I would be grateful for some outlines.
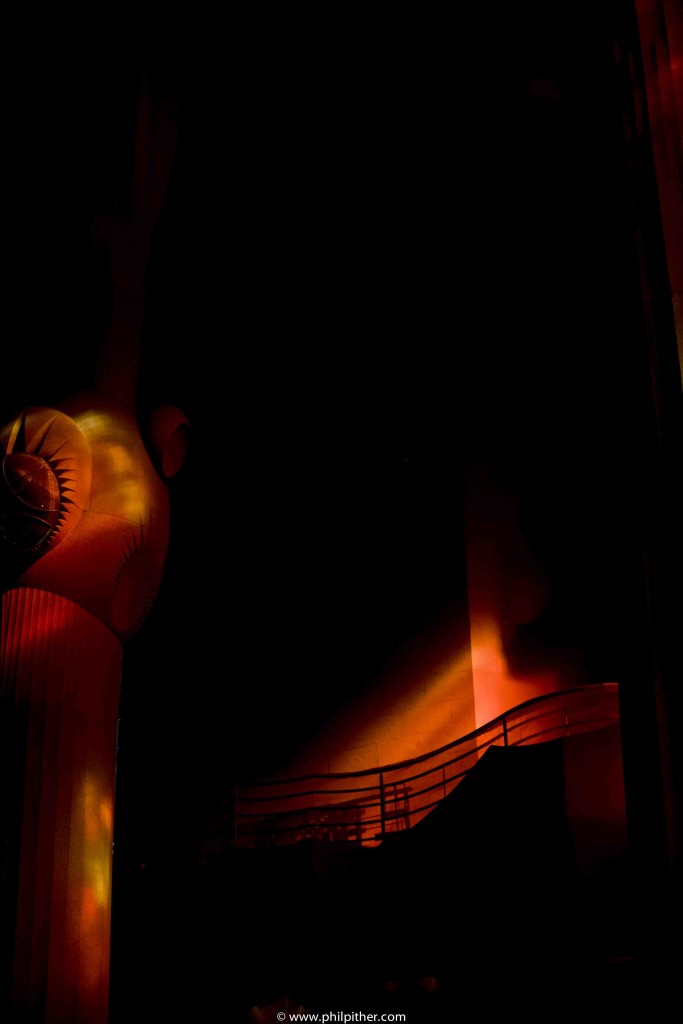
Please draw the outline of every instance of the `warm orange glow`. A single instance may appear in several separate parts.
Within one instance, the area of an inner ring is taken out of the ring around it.
[[[147,522],[153,503],[154,494],[158,487],[158,481],[145,465],[146,459],[140,443],[131,428],[130,422],[117,411],[87,409],[74,413],[73,420],[93,446],[94,460],[94,484],[90,509],[140,524]]]
[[[49,1018],[100,1024],[107,1016],[115,735],[120,672],[120,641],[136,632],[152,603],[161,578],[169,531],[168,494],[147,453],[133,412],[88,393],[65,401],[59,409],[32,406],[0,431],[0,454],[8,456],[11,473],[4,476],[8,528],[15,539],[4,552],[13,567],[13,588],[3,595],[3,639],[0,679],[12,702],[22,700],[32,724],[29,739],[40,755],[16,769],[26,773],[26,800],[31,812],[25,815],[21,843],[21,861],[14,977],[17,1006],[43,998]],[[33,516],[33,506],[51,515]],[[21,504],[26,492],[34,503]]]
[[[60,409],[40,407],[26,409],[0,432],[0,449],[13,457],[15,477],[5,487],[15,533],[47,529],[21,568],[16,584],[56,593],[86,608],[121,638],[128,638],[140,625],[154,599],[160,581],[168,540],[169,526],[167,489],[153,466],[139,432],[135,417],[130,411],[102,400],[101,396],[86,394],[65,402]],[[25,461],[29,457],[43,467],[43,486],[56,485],[58,500],[47,528],[38,520],[24,514],[13,489],[26,474]]]
[[[101,801],[99,811],[101,823],[103,828],[111,832],[113,825],[113,808],[111,800],[108,798]]]
[[[360,726],[354,736],[352,750],[346,753],[349,764],[354,763],[354,751],[376,744],[378,749],[378,765],[399,761],[423,753],[453,739],[453,721],[463,707],[468,710],[471,700],[471,693],[467,671],[462,675],[469,662],[468,652],[460,652],[432,677],[425,680],[416,678],[412,694],[388,695],[376,717],[368,717]],[[344,751],[338,757],[336,771],[353,770],[344,768]],[[464,681],[464,687],[457,685]]]
[[[94,926],[97,918],[98,903],[93,892],[90,888],[86,887],[82,892],[80,925],[82,934],[86,935],[90,929]]]
[[[538,642],[534,650],[533,670],[515,662],[512,654],[520,628],[535,621],[545,608],[550,597],[550,588],[543,569],[535,555],[520,523],[517,499],[489,468],[477,465],[468,472],[465,509],[468,597],[475,715],[478,728],[526,700],[585,682],[578,652],[545,650]]]
[[[99,817],[96,810],[96,805],[97,795],[95,786],[92,780],[86,778],[82,785],[82,794],[84,821],[84,828],[86,841],[90,843],[94,843],[99,833],[100,826]]]
[[[480,612],[471,615],[472,655],[472,667],[476,723],[479,728],[508,710],[533,697],[563,689],[563,676],[553,665],[549,657],[545,670],[525,678],[520,678],[509,671],[503,648],[500,625],[490,615]]]
[[[388,663],[372,689],[342,709],[328,727],[315,736],[283,771],[284,775],[364,770],[418,756],[474,729],[471,668],[466,615],[460,607],[447,610],[442,619],[403,646]]]
[[[70,921],[63,939],[64,945],[63,952],[70,962],[63,970],[72,977],[86,1003],[107,990],[111,893],[112,803],[111,787],[90,769],[85,775],[80,785],[69,833],[69,880],[73,893],[78,893],[78,917]]]
[[[113,820],[111,795],[103,796],[102,788],[91,775],[86,777],[82,785],[83,816],[85,845],[84,850],[84,879],[87,889],[92,895],[99,907],[107,905],[110,897],[112,825]]]
[[[568,689],[584,682],[577,652],[536,648],[527,664],[515,654],[515,641],[521,626],[535,622],[550,598],[549,584],[518,523],[516,502],[486,469],[480,468],[471,473],[466,504],[468,591],[467,605],[451,608],[442,620],[397,651],[372,690],[350,704],[281,771],[283,778],[316,775],[315,783],[296,783],[289,805],[293,812],[307,805],[320,807],[319,827],[334,830],[337,805],[344,801],[330,798],[337,788],[333,775],[386,768],[381,809],[375,796],[355,799],[353,813],[358,814],[359,802],[369,804],[361,810],[363,842],[377,842],[375,821],[391,816],[391,829],[408,828],[418,814],[428,813],[424,805],[456,785],[490,743],[499,742],[498,725],[472,742],[448,777],[442,765],[427,768],[420,783],[410,777],[410,771],[389,766],[421,756],[471,734],[531,699]],[[514,742],[539,742],[565,730],[563,702],[545,713],[542,723],[533,718],[518,725]],[[271,806],[260,805],[260,811],[277,814],[277,801]]]
[[[472,662],[473,670],[477,671],[501,673],[505,673],[505,661],[502,651],[501,627],[490,614],[470,612],[470,619]]]
[[[482,728],[415,759],[391,766],[349,773],[307,776],[242,785],[237,792],[236,836],[238,845],[251,846],[263,843],[291,843],[307,838],[326,838],[360,843],[366,846],[378,845],[387,834],[411,829],[455,789],[490,746],[534,745],[554,740],[587,736],[592,750],[606,752],[611,771],[621,760],[619,751],[614,759],[605,740],[619,728],[618,689],[614,683],[585,686],[532,699]],[[619,841],[621,806],[613,797],[620,777],[614,776],[608,789],[590,780],[589,786],[610,795],[607,808],[614,820],[613,837]],[[570,773],[566,764],[568,808]],[[600,813],[604,820],[605,805],[603,800]],[[593,757],[592,769],[598,765]]]
[[[145,302],[145,274],[151,236],[169,174],[175,136],[175,119],[156,116],[143,96],[136,159],[134,201],[125,218],[101,217],[109,248],[113,313],[99,356],[92,391],[64,397],[57,408],[27,407],[0,431],[3,587],[1,598],[0,691],[11,728],[17,730],[16,757],[9,774],[16,777],[23,813],[20,824],[10,821],[0,837],[3,855],[3,908],[16,908],[15,920],[7,922],[2,934],[14,932],[10,957],[13,1019],[79,1024],[106,1024],[108,1016],[109,949],[114,778],[122,642],[135,632],[151,607],[161,578],[169,534],[168,491],[151,460],[155,458],[169,476],[180,468],[186,448],[175,432],[187,421],[174,408],[164,406],[148,451],[139,430],[136,413],[136,378]]]
[[[121,648],[117,639],[92,615],[65,599],[37,589],[21,588],[2,595],[2,644],[0,648],[0,677],[5,698],[11,697],[28,717],[28,739],[42,737],[47,754],[28,760],[25,767],[26,808],[20,837],[16,840],[21,853],[14,959],[14,997],[18,1007],[30,1006],[37,998],[45,1002],[46,1019],[105,1024],[108,995],[115,737],[118,707]]]

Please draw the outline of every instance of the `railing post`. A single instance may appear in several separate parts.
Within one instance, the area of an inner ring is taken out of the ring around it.
[[[384,775],[380,772],[379,780],[380,796],[380,833],[383,840],[386,833],[385,820],[386,822],[385,805],[384,780]]]

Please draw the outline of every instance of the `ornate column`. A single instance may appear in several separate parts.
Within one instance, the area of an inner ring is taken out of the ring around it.
[[[116,737],[123,644],[141,626],[160,585],[169,536],[168,479],[184,461],[187,422],[181,411],[165,406],[154,413],[146,442],[140,432],[134,403],[151,239],[170,171],[175,139],[172,120],[161,106],[154,110],[144,89],[140,104],[133,203],[125,216],[102,218],[98,225],[108,247],[113,297],[111,327],[103,341],[93,390],[66,399],[54,408],[35,406],[18,411],[0,432],[0,600],[2,620],[0,651],[0,834],[2,857],[0,921],[0,1018],[46,1024],[105,1024],[108,1016],[109,957]]]

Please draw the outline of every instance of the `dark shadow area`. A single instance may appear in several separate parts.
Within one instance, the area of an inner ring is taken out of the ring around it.
[[[248,1007],[271,1005],[284,996],[313,1012],[362,1007],[365,1012],[418,1012],[422,1021],[440,1020],[466,1003],[492,1014],[505,1013],[511,1002],[530,1019],[542,1020],[561,997],[562,1012],[580,1013],[586,1005],[605,1010],[666,1006],[669,963],[651,961],[640,932],[648,916],[647,893],[633,893],[634,876],[627,859],[606,863],[600,875],[584,879],[577,870],[564,808],[561,741],[527,748],[492,748],[462,784],[422,824],[375,849],[307,841],[288,847],[254,850],[234,849],[197,871],[184,899],[169,900],[172,878],[139,878],[137,903],[155,924],[152,934],[136,933],[127,957],[138,965],[139,1018],[173,1009],[209,1017],[222,1014],[246,1023]],[[133,1007],[120,1001],[116,1019],[132,1019]]]
[[[653,990],[660,969],[641,957],[641,930],[651,933],[653,897],[630,861],[588,881],[577,878],[563,817],[557,747],[490,753],[448,802],[412,833],[379,850],[328,849],[310,844],[288,850],[227,852],[217,864],[200,862],[207,831],[242,776],[271,773],[351,698],[368,690],[398,651],[466,597],[462,480],[467,466],[485,460],[519,498],[519,521],[552,586],[551,604],[511,639],[506,652],[513,674],[533,673],[538,645],[582,650],[591,682],[626,678],[630,695],[653,673],[643,563],[643,523],[651,525],[656,432],[629,163],[629,116],[613,38],[624,30],[617,4],[526,1],[451,13],[330,13],[306,18],[270,13],[256,24],[234,24],[217,47],[210,27],[117,27],[110,51],[97,35],[90,55],[36,51],[10,116],[9,261],[0,404],[5,419],[26,404],[52,403],[88,384],[111,302],[105,255],[92,230],[96,211],[126,208],[140,74],[179,108],[179,149],[150,261],[139,397],[141,423],[158,402],[179,404],[191,419],[192,443],[187,465],[171,483],[171,542],[160,596],[124,656],[117,778],[112,964],[112,1024],[156,1020],[180,1008],[188,1020],[240,1020],[248,1004],[290,994],[324,1010],[380,1007],[424,1022],[461,1012],[463,986],[481,1012],[582,1005],[592,990],[610,1015]],[[626,781],[637,803],[656,774],[654,710],[643,726],[636,699],[622,715],[627,736],[643,742]],[[657,282],[664,289],[656,210],[647,214]],[[424,973],[442,981],[432,997],[415,982]]]

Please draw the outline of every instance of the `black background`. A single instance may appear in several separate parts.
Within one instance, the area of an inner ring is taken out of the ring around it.
[[[622,556],[640,497],[628,489],[643,427],[638,289],[618,88],[608,23],[579,3],[528,3],[438,17],[431,13],[266,15],[225,25],[113,24],[34,46],[12,84],[6,119],[6,252],[3,410],[57,400],[87,384],[109,309],[106,262],[91,233],[93,214],[124,201],[131,180],[137,95],[141,74],[180,108],[178,152],[150,260],[140,393],[141,416],[158,402],[178,403],[193,424],[187,465],[172,483],[172,541],[160,597],[124,659],[117,789],[117,869],[123,881],[142,869],[178,878],[196,861],[208,823],[238,776],[272,772],[349,697],[363,690],[397,648],[465,594],[462,485],[466,466],[479,457],[491,458],[521,497],[523,521],[554,585],[555,600],[538,630],[551,641],[580,644],[596,681],[618,676],[631,569]]]
[[[623,254],[627,189],[608,32],[577,5],[527,4],[522,9],[462,14],[458,27],[425,16],[244,19],[219,36],[195,24],[118,24],[74,42],[63,25],[56,46],[44,40],[16,80],[9,118],[7,320],[4,407],[56,400],[88,384],[110,307],[105,254],[92,235],[93,214],[125,205],[132,177],[136,107],[141,75],[179,108],[179,146],[150,261],[140,392],[141,419],[158,402],[177,403],[189,416],[194,434],[187,465],[172,485],[173,529],[164,587],[148,622],[127,652],[122,705],[119,816],[128,799],[136,849],[166,844],[162,822],[179,816],[179,791],[191,812],[241,774],[271,771],[347,697],[364,688],[399,645],[464,594],[462,475],[466,462],[491,452],[523,496],[530,533],[551,574],[562,579],[549,631],[591,644],[591,614],[570,612],[595,544],[609,563],[609,537],[620,525],[603,503],[631,455],[621,432],[633,385],[613,364],[628,335],[634,269]],[[192,844],[199,833],[175,827]]]

